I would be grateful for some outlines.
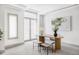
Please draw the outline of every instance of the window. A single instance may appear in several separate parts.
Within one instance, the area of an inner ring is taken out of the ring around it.
[[[24,18],[24,40],[30,40],[30,20],[26,18]]]
[[[36,29],[36,20],[31,20],[31,39],[35,39],[36,37],[36,32],[37,34]]]
[[[36,24],[37,17],[37,13],[34,13],[29,11],[25,11],[24,16],[24,40],[31,40],[36,39],[37,30],[36,32],[37,28],[36,30],[36,26],[37,22]]]
[[[8,23],[9,21],[8,25],[9,26],[8,29],[9,34],[8,32],[9,39],[16,39],[18,37],[17,33],[18,27],[17,29],[18,25],[18,16],[15,14],[8,14]]]

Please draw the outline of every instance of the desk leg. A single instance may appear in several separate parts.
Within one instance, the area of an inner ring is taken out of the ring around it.
[[[56,38],[55,41],[55,50],[57,50],[61,49],[61,39],[60,38]]]
[[[34,49],[34,41],[33,43],[33,51]]]

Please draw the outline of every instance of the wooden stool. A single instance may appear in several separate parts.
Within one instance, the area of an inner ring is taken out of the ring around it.
[[[38,44],[38,51],[41,43],[42,45],[42,42],[38,41],[40,42],[33,42],[33,51],[34,49],[34,45],[35,43]]]
[[[48,49],[50,45],[46,43],[43,43],[39,46],[46,48],[47,52],[47,56],[48,54]]]

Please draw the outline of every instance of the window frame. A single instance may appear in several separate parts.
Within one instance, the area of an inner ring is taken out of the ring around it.
[[[8,39],[18,39],[18,15],[17,14],[9,13],[8,14]],[[9,17],[11,15],[12,15],[17,17],[16,24],[17,22],[16,28],[17,26],[16,30],[17,34],[16,32],[16,37],[9,37],[9,32],[10,34],[9,29],[10,28],[9,21],[10,20]]]
[[[29,18],[30,19],[37,20],[37,14],[39,13],[27,10],[25,10],[25,12],[23,13],[25,14],[26,11],[26,13],[35,14],[36,14],[36,18],[34,18],[26,16],[25,15],[24,16],[24,18]]]

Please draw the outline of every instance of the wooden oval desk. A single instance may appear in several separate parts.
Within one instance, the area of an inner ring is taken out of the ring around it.
[[[44,36],[39,36],[39,41],[43,42],[44,44],[45,42],[45,37],[49,37],[52,41],[53,38],[55,42],[55,51],[61,49],[61,38],[64,38],[59,36],[58,37],[46,36],[42,35]]]

